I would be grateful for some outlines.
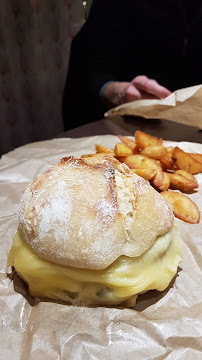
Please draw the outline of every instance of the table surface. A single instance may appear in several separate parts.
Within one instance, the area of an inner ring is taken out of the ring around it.
[[[184,141],[202,143],[202,131],[194,127],[177,123],[171,121],[158,119],[147,119],[135,117],[127,117],[115,116],[111,118],[102,119],[67,131],[58,135],[57,137],[68,137],[75,138],[88,136],[101,135],[111,134],[112,135],[117,135],[119,134],[127,136],[134,135],[135,130],[140,130],[154,136],[161,137],[165,140],[180,141]]]

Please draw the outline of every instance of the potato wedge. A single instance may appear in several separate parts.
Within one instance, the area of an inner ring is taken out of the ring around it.
[[[185,152],[178,147],[176,147],[173,149],[173,153],[172,157],[177,160],[176,161],[175,164],[178,170],[179,169],[184,170],[192,174],[196,174],[202,172],[202,163],[201,163],[195,159],[189,154]]]
[[[94,157],[99,158],[108,158],[106,157],[114,158],[114,155],[109,153],[93,153],[91,154],[85,154],[80,157],[83,158]]]
[[[171,152],[173,151],[173,146],[170,146],[166,148],[166,151]]]
[[[178,174],[179,174],[185,177],[193,182],[194,185],[195,183],[195,188],[198,188],[198,184],[197,180],[194,176],[193,174],[186,172],[188,171],[182,170],[176,170],[175,173]]]
[[[163,172],[164,177],[162,183],[159,188],[159,190],[164,191],[168,189],[170,185],[170,178],[166,172]]]
[[[98,155],[98,153],[95,153],[91,154],[85,154],[81,155],[81,158],[94,157],[92,156]],[[101,154],[101,153],[100,152],[100,154]],[[104,156],[104,153],[103,154]]]
[[[177,192],[171,191],[164,191],[160,193],[163,198],[172,206],[174,215],[178,218],[186,222],[193,224],[199,223],[200,219],[200,214],[199,210],[197,206],[190,198],[183,194]]]
[[[136,143],[134,143],[136,142],[132,140],[121,135],[118,135],[119,138],[122,143],[132,150],[133,153],[137,153],[138,151],[138,147]]]
[[[126,145],[122,143],[117,143],[115,146],[114,150],[115,156],[123,156],[132,155],[133,153],[133,151]]]
[[[95,148],[97,153],[101,153],[114,154],[114,150],[103,146],[98,144],[95,144]]]
[[[142,155],[144,155],[150,158],[158,160],[162,157],[160,156],[162,156],[166,154],[166,148],[160,145],[151,145],[140,151],[141,156]]]
[[[202,154],[194,153],[189,153],[190,156],[193,157],[193,158],[201,163],[202,163]]]
[[[119,157],[119,161],[123,162],[129,167],[132,169],[148,169],[155,170],[156,172],[155,176],[152,181],[152,183],[155,187],[159,188],[162,184],[164,177],[163,171],[162,169],[155,160],[149,158],[143,155],[138,154],[134,154],[134,155]]]
[[[191,180],[179,173],[178,173],[174,172],[176,173],[167,173],[170,179],[170,188],[175,190],[179,190],[183,192],[186,192],[194,190],[197,187],[196,182]]]
[[[174,170],[175,166],[175,160],[172,155],[173,151],[173,148],[172,147],[168,147],[167,149],[166,147],[166,152],[162,155],[161,155],[160,159],[159,159],[161,163],[164,170]]]
[[[167,147],[163,146],[163,139],[153,136],[139,130],[134,133],[135,139],[133,140],[121,135],[118,135],[120,142],[115,145],[114,150],[97,144],[95,144],[96,153],[84,155],[81,157],[96,157],[98,156],[107,160],[107,157],[110,157],[110,161],[114,161],[115,168],[120,165],[119,161],[126,164],[133,172],[151,183],[154,188],[161,193],[163,197],[171,203],[174,209],[175,216],[190,223],[199,223],[200,215],[197,205],[186,196],[175,191],[166,191],[170,188],[174,190],[178,190],[184,192],[190,192],[198,188],[197,180],[193,175],[202,172],[202,154],[194,153],[187,153],[178,147],[171,146]]]
[[[141,131],[137,130],[134,135],[135,137],[135,141],[139,149],[143,149],[147,147],[152,145],[155,146],[162,145],[163,141],[163,139],[152,136]]]
[[[134,173],[140,176],[146,180],[150,180],[154,178],[156,174],[156,170],[152,169],[131,169]]]

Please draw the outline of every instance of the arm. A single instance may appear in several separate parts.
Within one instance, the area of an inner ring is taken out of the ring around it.
[[[100,98],[100,90],[103,84],[109,80],[116,81],[119,79],[120,73],[119,65],[122,61],[114,39],[120,38],[122,29],[122,24],[118,30],[117,27],[116,14],[120,26],[120,7],[117,8],[115,0],[94,0],[89,17],[87,21],[77,36],[73,39],[71,47],[71,52],[67,77],[64,91],[63,102],[63,117],[66,128],[69,127],[71,121],[71,127],[79,126],[83,123],[92,121],[101,118],[106,108]],[[114,65],[114,57],[119,59]]]
[[[159,66],[155,56],[155,61],[146,61],[147,57],[148,47],[151,42],[151,38],[149,36],[149,42],[143,47],[141,39],[138,35],[142,22],[142,18],[138,19],[136,8],[136,2],[109,0],[94,0],[92,6],[89,17],[87,21],[79,33],[72,42],[70,62],[64,94],[63,105],[63,114],[64,121],[68,118],[71,122],[73,127],[81,125],[87,122],[94,121],[102,117],[107,108],[121,104],[119,103],[145,98],[162,98],[169,95],[169,91],[159,85],[154,81],[138,75],[145,72],[150,77],[156,78],[156,73],[159,73]],[[112,81],[104,89],[101,97],[100,92],[103,85],[109,81]],[[153,64],[158,69],[155,73]],[[154,88],[158,87],[157,92]]]

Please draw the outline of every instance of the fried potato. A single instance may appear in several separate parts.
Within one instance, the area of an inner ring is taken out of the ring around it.
[[[164,191],[168,189],[170,185],[170,179],[169,175],[165,172],[163,172],[164,177],[162,183],[159,188],[159,190]]]
[[[95,153],[91,154],[85,154],[81,155],[81,158],[93,157],[97,155],[98,155],[98,153]],[[100,152],[100,154],[101,154],[101,153]],[[103,152],[103,154],[104,154],[104,153]]]
[[[189,153],[189,155],[199,162],[202,163],[202,154],[194,153]]]
[[[156,160],[161,159],[161,155],[162,156],[166,154],[166,148],[160,145],[151,145],[147,147],[140,151],[140,154]]]
[[[85,154],[80,157],[83,158],[94,157],[99,158],[108,158],[106,157],[114,158],[114,154],[106,153],[94,153],[92,154]]]
[[[176,161],[175,164],[178,170],[179,169],[184,170],[192,174],[196,174],[202,172],[202,163],[198,161],[189,154],[185,152],[178,147],[176,147],[173,149],[173,153],[172,157],[177,160]]]
[[[180,173],[178,173],[174,172],[176,173],[167,173],[170,179],[170,188],[172,189],[179,190],[183,192],[186,192],[191,191],[198,187],[198,186],[197,182],[184,176]],[[192,173],[191,175],[193,176]]]
[[[189,223],[196,223],[199,221],[200,215],[198,208],[189,198],[184,195],[174,191],[166,191],[169,189],[178,190],[182,192],[190,192],[198,188],[198,184],[194,175],[202,171],[202,154],[192,153],[186,153],[178,147],[173,148],[172,146],[167,147],[163,146],[163,139],[152,136],[139,130],[134,133],[135,139],[133,140],[119,134],[118,137],[121,142],[116,144],[114,150],[97,144],[95,145],[96,153],[92,154],[83,155],[82,158],[93,157],[98,157],[106,159],[110,156],[110,161],[115,161],[115,165],[117,166],[117,160],[125,164],[136,174],[148,181],[155,189],[161,193],[163,197],[171,203],[173,207],[175,216]]]
[[[135,141],[139,149],[143,149],[149,146],[157,146],[162,145],[163,141],[163,139],[162,138],[158,138],[145,133],[141,131],[137,130],[134,135],[135,137]]]
[[[164,177],[163,171],[162,169],[155,160],[149,158],[143,155],[137,154],[133,154],[135,155],[132,155],[124,157],[124,156],[119,158],[118,157],[119,161],[124,162],[126,165],[132,169],[151,169],[156,171],[155,177],[153,178],[152,183],[155,187],[159,188],[162,184]]]
[[[126,145],[122,143],[117,143],[115,146],[114,150],[115,156],[123,156],[132,155],[133,153],[133,151]]]
[[[114,154],[114,150],[112,149],[110,149],[101,145],[97,144],[95,144],[95,148],[97,153]]]
[[[162,155],[161,156],[159,159],[162,165],[164,170],[174,170],[175,166],[175,159],[173,157],[173,147],[168,147],[167,149],[166,147],[166,152]]]
[[[119,138],[122,143],[132,150],[133,153],[137,153],[138,151],[138,147],[136,143],[134,143],[136,142],[132,140],[121,135],[118,135]]]
[[[197,206],[190,198],[183,194],[177,192],[171,191],[164,191],[160,193],[163,198],[172,206],[173,212],[176,217],[186,222],[193,224],[199,223],[200,219],[200,214],[199,210]]]
[[[150,180],[154,178],[156,174],[156,170],[152,169],[131,169],[134,173],[140,176],[146,180]]]
[[[182,170],[176,170],[175,173],[178,174],[179,174],[185,177],[190,180],[195,184],[195,188],[198,188],[198,183],[196,178],[192,174],[187,172],[188,171]]]

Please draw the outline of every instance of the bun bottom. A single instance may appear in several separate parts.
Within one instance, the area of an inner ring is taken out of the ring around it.
[[[131,258],[122,256],[104,270],[95,270],[81,269],[55,264],[38,256],[25,242],[17,230],[13,245],[8,256],[8,266],[14,266],[17,272],[28,285],[29,289],[31,295],[36,297],[62,301],[74,305],[86,306],[91,305],[122,305],[126,307],[134,307],[138,295],[147,291],[155,289],[161,291],[165,290],[175,275],[179,264],[181,260],[181,242],[177,234],[176,226],[174,224],[167,234],[158,237],[154,245],[148,250],[140,256]]]

